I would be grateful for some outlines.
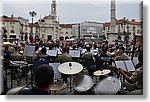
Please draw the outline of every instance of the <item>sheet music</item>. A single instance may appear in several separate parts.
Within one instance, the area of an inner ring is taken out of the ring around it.
[[[130,71],[135,71],[135,68],[131,60],[127,60],[125,61],[124,61],[129,72]]]
[[[33,57],[34,55],[35,46],[27,45],[25,45],[25,47],[23,55],[26,56]]]
[[[104,61],[109,61],[107,62],[111,61],[112,58],[108,56],[109,57],[102,57],[100,58]]]
[[[57,80],[57,79],[61,79],[61,74],[58,70],[58,65],[59,67],[60,63],[49,63],[50,67],[51,65],[54,71],[54,79]]]
[[[81,52],[81,54],[85,53],[87,50],[86,49],[82,49]]]
[[[46,47],[46,50],[49,50],[49,47]]]
[[[90,53],[91,52],[95,54],[96,54],[98,53],[98,49],[91,49]]]
[[[59,55],[62,54],[61,50],[59,49],[57,49]]]
[[[80,57],[80,51],[78,50],[69,50],[69,55],[73,57]]]
[[[56,57],[57,56],[57,52],[59,51],[56,50],[47,50],[46,54],[50,56],[52,56]]]
[[[123,70],[127,70],[125,65],[123,61],[115,61],[116,67],[117,68],[119,69],[120,68]]]

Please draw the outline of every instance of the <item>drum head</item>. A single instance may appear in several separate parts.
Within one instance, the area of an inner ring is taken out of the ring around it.
[[[121,88],[121,84],[120,80],[116,79],[118,78],[113,77],[109,77],[104,79],[97,85],[96,90],[96,94],[107,95],[115,95]]]
[[[80,92],[84,92],[92,88],[93,84],[93,81],[91,77],[87,75],[82,75],[75,77],[75,78],[73,82],[73,86],[74,90]]]

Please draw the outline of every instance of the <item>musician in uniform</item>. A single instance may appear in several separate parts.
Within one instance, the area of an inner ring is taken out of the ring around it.
[[[107,66],[112,65],[112,61],[111,56],[107,54],[108,48],[107,47],[103,47],[102,50],[103,51],[99,54],[98,55],[96,58],[95,64],[96,62],[96,67],[99,69],[103,69],[104,65],[103,67],[101,66],[106,64],[109,65]]]
[[[125,48],[124,47],[120,47],[119,49],[120,50],[116,52],[114,56],[115,56],[114,59],[115,60],[129,60],[129,56],[125,54]]]
[[[58,58],[61,63],[68,62],[72,61],[72,57],[68,54],[68,50],[65,46],[62,50],[62,52],[63,50],[62,55],[61,54]],[[67,77],[68,79],[68,76],[64,74],[61,74],[63,81],[63,82],[67,83],[68,82]]]
[[[19,61],[22,60],[22,56],[19,52],[19,46],[16,45],[14,48],[14,51],[11,55],[11,60],[15,61]]]
[[[92,76],[93,76],[93,72],[95,71],[95,68],[91,66],[94,64],[94,60],[95,60],[93,56],[93,54],[94,53],[90,52],[90,46],[88,45],[87,44],[86,49],[87,50],[81,57],[82,60],[83,58],[83,67],[87,68],[88,72],[89,75]]]
[[[143,94],[143,66],[137,69],[136,70],[136,71],[132,73],[124,70],[121,70],[120,68],[119,73],[123,75],[125,79],[125,82],[123,82],[123,86],[126,87],[127,92],[126,90],[125,94],[136,94],[134,95],[139,94]]]

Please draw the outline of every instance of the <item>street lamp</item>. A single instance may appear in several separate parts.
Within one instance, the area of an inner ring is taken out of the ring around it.
[[[135,38],[135,26],[133,24],[133,35]]]
[[[31,38],[33,34],[33,17],[34,17],[38,14],[34,11],[30,11],[29,14],[32,18],[32,22],[31,31]]]
[[[126,18],[125,17],[123,18],[124,20],[123,24],[124,22],[124,36],[126,34],[125,29],[126,22]]]
[[[123,19],[125,19],[123,21],[124,25],[124,29],[123,33],[125,37],[124,36],[124,40],[126,45],[126,52],[127,50],[128,39],[127,34],[125,30],[126,20],[125,16]]]

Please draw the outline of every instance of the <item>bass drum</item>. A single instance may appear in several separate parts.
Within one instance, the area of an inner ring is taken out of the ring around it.
[[[121,81],[118,79],[114,77],[108,77],[106,78],[99,82],[100,83],[96,86],[95,93],[95,94],[100,95],[113,95],[118,94],[121,90]]]
[[[75,77],[73,81],[74,94],[81,95],[89,95],[94,94],[92,90],[93,85],[93,81],[91,77],[88,75],[80,75],[76,77]]]
[[[13,88],[9,90],[6,94],[7,95],[16,95],[22,90],[28,90],[29,88],[24,87],[26,88],[22,87],[15,87],[17,88]]]

